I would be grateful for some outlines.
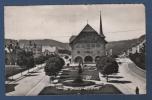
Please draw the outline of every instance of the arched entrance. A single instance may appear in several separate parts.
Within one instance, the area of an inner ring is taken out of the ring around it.
[[[95,62],[100,59],[100,56],[96,56],[95,58]]]
[[[86,56],[84,59],[84,60],[86,63],[90,63],[93,62],[93,58],[90,56]]]
[[[83,61],[82,57],[78,56],[74,59],[75,64],[76,63],[81,63]]]

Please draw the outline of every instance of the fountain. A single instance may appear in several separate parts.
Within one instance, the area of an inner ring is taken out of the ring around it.
[[[79,62],[78,69],[78,70],[76,78],[73,80],[71,80],[63,82],[63,85],[68,86],[77,87],[90,86],[95,84],[96,83],[91,81],[85,80],[84,81],[82,77],[83,69],[82,71],[82,66]]]

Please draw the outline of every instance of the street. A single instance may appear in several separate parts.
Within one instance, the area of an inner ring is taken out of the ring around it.
[[[124,78],[124,80],[127,80],[131,82],[130,84],[128,83],[129,84],[124,84],[125,87],[133,93],[135,94],[136,85],[137,86],[138,86],[140,93],[141,94],[146,94],[146,77],[142,77],[145,76],[146,75],[142,75],[142,76],[140,74],[136,74],[136,72],[132,71],[131,68],[128,67],[131,66],[131,63],[134,67],[135,65],[130,60],[126,58],[125,62],[121,65],[120,66],[119,71],[120,69],[120,74],[118,75],[122,75]]]
[[[139,89],[139,93],[142,94],[146,94],[146,77],[142,77],[145,75],[139,75],[133,71],[131,70],[130,65],[134,64],[127,58],[120,58],[119,61],[123,63],[119,64],[119,73],[115,75],[110,75],[109,80],[109,82],[106,82],[105,78],[101,77],[101,74],[99,74],[101,82],[103,82],[105,84],[111,84],[115,86],[121,91],[125,94],[135,94],[135,90],[137,86]],[[46,76],[44,70],[45,69],[40,69],[35,72],[30,72],[32,73],[23,76],[27,76],[22,79],[16,82],[12,82],[11,84],[16,84],[15,89],[15,91],[9,92],[5,94],[8,96],[31,96],[38,95],[42,89],[50,84],[49,80],[49,76]]]
[[[119,61],[123,63],[121,64],[119,64],[119,73],[116,75],[113,76],[116,78],[112,78],[108,79],[111,81],[107,83],[106,80],[101,77],[100,77],[103,83],[104,82],[105,84],[109,84],[109,83],[114,85],[125,94],[135,94],[135,90],[137,86],[139,89],[139,93],[142,94],[146,94],[146,77],[142,77],[146,75],[142,75],[142,76],[131,70],[133,69],[130,68],[131,64],[133,68],[133,66],[136,67],[130,59],[126,58],[120,58]],[[137,67],[136,72],[138,69]]]
[[[45,75],[44,69],[40,69],[40,70],[35,71],[37,72],[32,72],[29,74],[23,76],[27,76],[26,77],[16,82],[12,82],[11,84],[17,84],[16,88],[15,86],[15,91],[13,91],[5,94],[8,96],[24,96],[29,95],[29,94],[32,90],[33,89],[38,85],[40,84],[38,83],[44,83],[41,81],[44,81],[46,76]],[[44,82],[47,83],[49,82]],[[40,86],[39,88],[41,88]]]

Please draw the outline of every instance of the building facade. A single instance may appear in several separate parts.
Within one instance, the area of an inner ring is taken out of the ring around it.
[[[96,59],[100,57],[100,56],[104,56],[106,55],[105,46],[107,42],[105,39],[105,37],[103,33],[102,29],[101,14],[100,16],[100,33],[98,33],[88,24],[84,27],[82,31],[76,36],[72,36],[70,39],[71,54],[72,58],[72,62],[77,63],[83,62],[84,63],[95,63]]]
[[[25,51],[26,52],[32,52],[35,58],[41,56],[42,54],[42,45],[34,43],[35,42],[29,41],[29,43],[24,45],[23,48]]]
[[[42,46],[42,51],[43,55],[46,55],[44,56],[54,54],[58,54],[58,48],[54,46]]]

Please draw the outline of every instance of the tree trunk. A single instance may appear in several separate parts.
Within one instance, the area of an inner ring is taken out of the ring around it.
[[[21,72],[21,77],[22,75],[22,70]]]
[[[29,67],[28,69],[28,74],[29,72]]]
[[[107,83],[109,80],[108,79],[108,75],[106,75],[106,77]]]

